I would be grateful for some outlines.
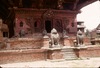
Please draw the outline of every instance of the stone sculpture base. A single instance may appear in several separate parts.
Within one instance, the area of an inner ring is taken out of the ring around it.
[[[63,55],[61,51],[63,49],[59,48],[52,48],[48,49],[48,59],[54,60],[55,59],[63,59]]]

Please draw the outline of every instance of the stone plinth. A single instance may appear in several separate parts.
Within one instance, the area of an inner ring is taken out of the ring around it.
[[[61,51],[61,48],[52,48],[48,49],[48,54],[47,58],[52,60],[59,59],[63,59],[63,55]]]
[[[43,39],[43,44],[42,48],[49,48],[49,37],[48,36],[44,36]]]
[[[87,53],[87,47],[75,47],[74,50],[78,58],[80,58],[85,57],[85,56]],[[80,52],[82,51],[86,51],[83,53],[83,57],[82,54]]]

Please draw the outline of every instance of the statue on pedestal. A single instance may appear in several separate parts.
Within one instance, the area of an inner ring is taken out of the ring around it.
[[[45,30],[43,30],[43,34],[42,32],[43,36],[45,36],[47,35],[47,31]]]
[[[20,37],[24,37],[26,33],[25,34],[25,30],[22,29],[22,31],[21,29],[19,33]]]
[[[68,38],[66,30],[63,30],[63,38]]]
[[[44,39],[45,38],[49,38],[47,34],[47,31],[45,30],[44,29],[42,34]]]
[[[77,41],[77,45],[79,46],[83,45],[83,40],[84,36],[81,30],[80,29],[77,33],[77,39],[76,37]]]
[[[56,29],[54,27],[51,31],[51,38],[50,36],[51,40],[51,47],[60,47],[59,43],[60,37]]]

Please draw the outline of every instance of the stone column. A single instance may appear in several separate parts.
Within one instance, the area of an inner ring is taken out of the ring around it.
[[[2,27],[2,19],[0,19],[0,42],[3,38]]]

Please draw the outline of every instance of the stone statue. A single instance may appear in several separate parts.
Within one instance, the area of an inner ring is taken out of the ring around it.
[[[60,45],[59,46],[59,41],[60,37],[56,29],[54,27],[51,31],[51,47],[59,47]]]
[[[82,32],[82,31],[79,30],[77,33],[77,39],[76,37],[77,41],[77,44],[78,46],[83,45],[83,40],[84,36]]]
[[[20,30],[20,34],[19,32],[20,37],[24,37],[26,33],[25,34],[25,30],[21,29],[23,30]]]
[[[47,35],[47,31],[45,30],[43,30],[43,34],[42,32],[43,36]]]
[[[66,30],[63,30],[63,38],[68,38]]]

